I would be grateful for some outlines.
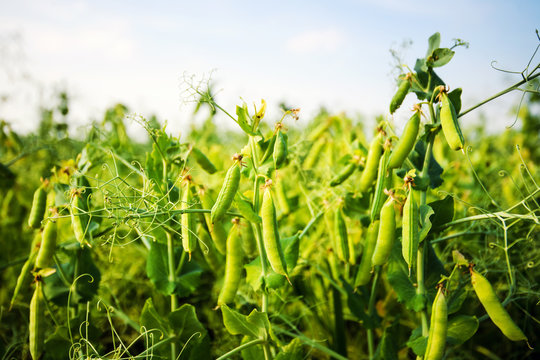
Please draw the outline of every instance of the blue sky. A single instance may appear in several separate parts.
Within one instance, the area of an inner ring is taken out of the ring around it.
[[[540,1],[459,0],[446,2],[389,0],[337,1],[152,1],[114,1],[0,0],[3,4],[0,19],[0,93],[12,95],[0,108],[0,116],[16,124],[16,129],[27,130],[35,126],[36,116],[35,105],[48,102],[54,90],[67,89],[73,98],[70,122],[78,126],[100,117],[106,107],[118,102],[126,103],[134,113],[145,115],[155,113],[167,120],[172,131],[185,129],[190,119],[191,105],[183,96],[183,74],[190,74],[199,79],[211,73],[219,91],[218,102],[231,111],[243,99],[250,104],[264,98],[270,105],[267,117],[278,118],[280,113],[276,105],[282,101],[302,109],[300,118],[309,119],[321,105],[334,112],[345,111],[350,115],[364,114],[369,121],[377,114],[387,114],[387,107],[395,88],[393,62],[388,49],[398,49],[406,62],[412,67],[416,58],[425,54],[428,36],[437,31],[441,32],[442,46],[450,46],[455,37],[470,42],[470,48],[458,48],[453,61],[439,72],[451,88],[462,87],[465,108],[495,93],[520,79],[494,70],[490,65],[493,60],[500,67],[515,71],[523,70],[538,42],[534,30],[540,27]],[[520,94],[516,93],[495,102],[484,111],[499,129],[514,122],[507,109],[518,102]],[[402,110],[394,116],[398,129],[410,113]],[[462,121],[473,121],[476,116],[472,114]],[[400,48],[404,42],[413,43],[404,49]]]

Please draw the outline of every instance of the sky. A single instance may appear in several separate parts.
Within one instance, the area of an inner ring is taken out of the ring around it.
[[[156,114],[160,120],[167,120],[170,132],[185,131],[193,117],[185,79],[203,80],[211,76],[219,104],[233,114],[235,106],[245,101],[250,107],[264,98],[268,104],[267,119],[278,120],[281,116],[279,102],[301,109],[299,122],[306,121],[323,106],[333,113],[345,112],[353,118],[360,114],[369,122],[380,113],[389,118],[388,105],[395,90],[396,65],[389,50],[395,49],[407,64],[413,68],[416,58],[425,56],[428,37],[435,32],[441,32],[441,46],[449,47],[457,37],[468,42],[470,46],[457,48],[454,59],[438,72],[450,88],[463,87],[463,108],[467,108],[520,80],[521,76],[496,71],[491,65],[507,70],[520,72],[524,70],[538,44],[535,29],[540,28],[540,1],[475,0],[433,1],[416,0],[298,1],[152,1],[118,1],[0,0],[0,117],[12,123],[15,129],[25,132],[37,127],[39,106],[50,104],[55,92],[66,90],[71,98],[69,124],[83,133],[90,120],[100,120],[106,108],[120,102],[126,104],[132,113],[144,116]],[[502,129],[515,121],[509,110],[519,102],[521,93],[513,93],[482,107],[492,129]],[[405,109],[413,104],[411,96],[393,118],[399,130],[411,113]],[[475,111],[460,121],[474,123],[481,111]],[[233,122],[220,115],[219,121],[226,127],[235,128]],[[129,131],[137,132],[139,124],[128,122]]]

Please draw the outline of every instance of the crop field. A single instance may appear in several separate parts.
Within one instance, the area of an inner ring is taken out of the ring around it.
[[[443,79],[436,73],[460,54],[461,41],[444,48],[437,32],[427,40],[427,53],[413,64],[401,64],[402,73],[395,79],[395,94],[379,117],[360,121],[342,113],[323,109],[304,126],[296,126],[303,110],[283,107],[282,118],[269,118],[266,101],[238,104],[234,110],[221,106],[209,83],[190,87],[198,114],[208,114],[207,119],[181,135],[170,133],[161,119],[140,117],[121,103],[109,109],[88,127],[84,138],[74,137],[66,118],[70,110],[70,94],[62,93],[42,111],[39,126],[33,133],[17,134],[7,120],[0,123],[0,350],[1,359],[243,359],[247,360],[358,359],[540,359],[540,91],[540,66],[533,62],[505,88],[493,89],[477,107],[462,107],[462,89],[451,78]],[[509,116],[516,123],[499,133],[488,132],[481,123],[465,126],[496,98],[514,90],[524,94]],[[144,129],[147,137],[138,140],[128,136],[128,125]],[[219,112],[236,128],[224,131],[215,119]],[[393,119],[397,113],[410,118],[399,132]],[[416,103],[412,109],[404,105],[405,99]]]

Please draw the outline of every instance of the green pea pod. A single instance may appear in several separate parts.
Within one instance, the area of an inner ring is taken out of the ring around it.
[[[398,88],[396,92],[391,101],[389,109],[391,114],[392,114],[400,107],[409,91],[411,87],[411,81],[407,78],[410,76],[406,75],[404,79],[399,82]]]
[[[284,164],[288,154],[287,141],[286,137],[279,128],[276,135],[276,139],[273,150],[273,155],[274,165],[275,169],[279,169]]]
[[[391,173],[387,171],[387,166],[390,153],[390,149],[385,149],[384,152],[379,161],[378,169],[377,174],[377,180],[374,193],[372,202],[371,215],[371,220],[374,221],[379,215],[382,207],[387,197],[384,190],[391,187]]]
[[[355,287],[366,285],[369,281],[371,277],[371,272],[372,265],[371,261],[376,244],[379,230],[380,221],[376,220],[369,225],[368,229],[365,243],[360,263],[358,269],[355,281]]]
[[[38,252],[37,250],[33,250],[24,264],[21,270],[17,279],[16,286],[11,299],[10,304],[9,311],[12,308],[18,295],[23,288],[30,286],[31,281],[33,277],[32,274],[32,270],[34,267]]]
[[[258,254],[257,244],[252,225],[246,222],[241,224],[242,239],[243,239],[242,243],[242,247],[244,251],[245,257],[253,258],[257,256]]]
[[[49,220],[45,225],[42,235],[42,239],[39,251],[36,260],[35,267],[39,269],[47,268],[51,265],[56,248],[57,234],[57,223],[53,221]]]
[[[336,239],[336,245],[337,249],[336,250],[338,256],[342,261],[347,262],[349,261],[349,249],[347,229],[345,221],[343,217],[342,209],[336,209],[334,213],[334,228]]]
[[[420,111],[415,111],[414,113],[407,123],[403,132],[402,136],[399,141],[397,145],[392,152],[389,160],[388,169],[400,168],[405,160],[408,156],[415,145],[418,135],[420,127]]]
[[[264,153],[260,161],[261,165],[263,163],[273,155],[275,143],[276,143],[277,135],[273,135],[272,138],[269,139],[268,144]]]
[[[262,220],[260,216],[254,212],[252,206],[250,202],[243,199],[242,198],[238,193],[235,198],[235,203],[241,215],[248,221],[254,223],[260,223]]]
[[[360,192],[364,192],[368,191],[376,177],[380,158],[381,158],[383,151],[383,144],[382,133],[379,133],[372,141],[369,148],[366,162],[365,167],[360,178],[359,183],[359,188]]]
[[[200,241],[206,245],[206,247],[201,245],[201,248],[207,249],[202,251],[204,257],[207,264],[212,271],[217,274],[221,269],[223,260],[221,255],[216,248],[210,235],[204,227],[200,223],[197,229],[197,233]]]
[[[225,255],[226,251],[226,246],[227,232],[225,228],[225,224],[222,222],[217,222],[213,224],[211,220],[211,213],[204,213],[204,218],[212,239],[216,248],[221,254]],[[201,199],[202,205],[205,209],[211,209],[214,203],[209,191],[202,189],[198,192]]]
[[[279,208],[283,214],[289,214],[291,211],[289,202],[282,179],[278,179],[275,186],[276,191],[277,203],[278,201]]]
[[[330,184],[331,188],[341,184],[351,176],[357,168],[358,167],[356,163],[352,162],[350,162],[335,176],[331,179]]]
[[[394,243],[396,223],[395,218],[394,201],[390,196],[381,209],[380,218],[380,223],[377,240],[371,261],[373,266],[383,265],[387,260],[391,252]]]
[[[199,166],[208,173],[210,174],[214,174],[217,170],[215,166],[202,151],[195,147],[192,147],[191,152],[191,153],[195,159],[195,160]]]
[[[43,220],[45,214],[47,197],[47,192],[42,184],[34,193],[32,205],[28,221],[28,226],[35,229],[39,229],[41,225],[41,221]]]
[[[440,111],[440,120],[443,132],[447,142],[449,146],[452,150],[461,150],[464,146],[464,140],[454,108],[445,91],[440,93],[441,106]]]
[[[213,206],[211,210],[211,222],[214,223],[222,218],[230,207],[234,199],[236,193],[238,189],[240,180],[240,166],[238,161],[234,161],[236,162],[231,166],[227,172],[221,189],[216,201]]]
[[[37,281],[35,289],[30,303],[29,314],[29,343],[30,353],[33,360],[38,360],[42,355],[44,344],[44,336],[45,326],[44,322],[45,306],[42,291],[42,286],[40,281]]]
[[[227,239],[227,245],[226,258],[224,282],[218,298],[218,306],[230,303],[233,301],[238,289],[238,287],[242,277],[243,263],[242,236],[239,227],[238,218],[233,224]]]
[[[419,221],[418,206],[414,197],[413,189],[411,189],[408,195],[403,209],[402,226],[402,253],[404,258],[408,265],[410,271],[411,267],[413,267],[417,254],[419,239]]]
[[[76,190],[72,194],[70,206],[70,214],[72,222],[72,228],[74,232],[76,240],[82,245],[84,244],[88,244],[86,237],[87,227],[89,222],[89,218],[85,211],[86,205],[82,199],[81,195]]]
[[[271,191],[268,187],[264,192],[261,209],[263,242],[268,260],[273,270],[277,273],[288,277],[285,260],[280,241],[277,223],[276,209],[275,208]]]
[[[433,302],[428,339],[424,360],[439,360],[443,357],[445,348],[447,333],[447,319],[448,315],[447,304],[442,288],[439,288],[438,292]]]
[[[486,278],[472,268],[471,270],[471,281],[476,294],[478,298],[484,307],[488,315],[495,324],[503,333],[507,338],[513,341],[520,341],[522,340],[529,341],[520,328],[516,325],[500,302],[492,286]]]
[[[196,231],[196,219],[194,213],[188,212],[181,214],[181,226],[182,242],[183,250],[189,254],[189,259],[191,259],[191,253],[196,249],[197,243],[197,239],[194,232]],[[185,210],[190,208],[193,204],[193,197],[189,181],[187,181],[184,188],[181,204],[181,210]]]
[[[323,149],[326,145],[327,141],[325,137],[322,137],[317,140],[313,145],[309,151],[308,155],[306,157],[303,162],[303,168],[306,169],[312,169],[317,163],[320,159],[319,158],[321,153]]]

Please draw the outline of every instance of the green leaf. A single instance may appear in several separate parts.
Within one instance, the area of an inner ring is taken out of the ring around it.
[[[394,321],[391,325],[386,327],[383,332],[380,342],[375,353],[375,359],[386,360],[398,360],[398,353],[399,349],[398,345],[400,344],[398,335],[399,323],[398,321]]]
[[[448,314],[452,314],[455,313],[460,310],[463,304],[467,297],[467,293],[464,288],[464,286],[460,286],[456,288],[449,291],[449,294],[447,302],[448,304]]]
[[[251,121],[250,117],[248,113],[247,104],[244,103],[242,107],[238,106],[236,106],[236,113],[238,117],[237,122],[238,124],[246,134],[251,135],[255,135],[257,134],[252,131],[251,124],[250,126]]]
[[[410,158],[413,163],[417,169],[422,170],[423,168],[426,151],[426,137],[429,134],[424,134],[419,141],[417,141],[414,151],[411,153]],[[432,154],[430,160],[428,169],[429,183],[431,188],[434,189],[440,186],[443,182],[441,175],[443,172],[443,170]]]
[[[420,229],[419,242],[422,242],[428,234],[430,230],[432,227],[432,223],[430,220],[430,218],[434,213],[433,209],[428,205],[420,205],[419,207]]]
[[[435,33],[429,37],[428,42],[428,49],[426,55],[426,57],[433,53],[434,50],[440,47],[440,34],[441,33],[437,32]]]
[[[72,345],[69,339],[68,334],[68,329],[65,327],[57,327],[54,333],[53,333],[45,340],[44,347],[44,355],[43,360],[65,359],[69,359],[69,351]]]
[[[156,331],[158,340],[165,337],[169,337],[168,325],[167,321],[160,316],[155,308],[152,298],[148,298],[146,301],[141,313],[139,321],[140,325],[145,327],[149,331]]]
[[[455,53],[455,52],[447,48],[437,48],[427,57],[426,62],[429,67],[440,67],[446,65],[453,57]]]
[[[454,345],[460,345],[472,337],[476,332],[479,326],[479,320],[474,316],[462,315],[458,315],[453,317],[448,320],[447,336],[447,340],[449,344]]]
[[[417,356],[423,356],[425,353],[427,345],[428,337],[426,337],[422,336],[422,330],[420,326],[412,331],[411,335],[408,340],[406,344],[409,348],[410,347]]]
[[[444,266],[436,254],[431,243],[427,241],[426,248],[427,248],[425,256],[426,262],[425,268],[428,269],[425,280],[425,285],[429,292],[434,296],[432,298],[433,300],[437,291],[436,286],[440,280],[442,275],[448,276],[448,274],[444,267]]]
[[[283,251],[287,268],[289,275],[296,266],[298,260],[299,254],[299,232],[293,236],[285,238],[281,238],[280,241]]]
[[[448,194],[444,199],[435,201],[428,204],[433,210],[434,214],[431,220],[432,226],[434,230],[453,220],[454,214],[454,198]]]
[[[456,114],[459,114],[462,105],[461,100],[462,89],[461,88],[457,88],[448,93],[448,97],[454,107]]]
[[[223,323],[228,332],[233,335],[243,335],[258,339],[261,338],[267,338],[268,330],[271,327],[268,319],[267,313],[262,313],[257,310],[253,310],[249,316],[242,315],[235,310],[231,309],[226,305],[222,305],[221,309],[223,317]]]
[[[263,279],[261,275],[261,266],[260,257],[257,257],[248,264],[244,265],[244,267],[246,270],[246,283],[250,285],[254,291],[258,291],[261,287],[263,282]]]
[[[182,270],[176,281],[175,293],[181,298],[188,297],[201,285],[200,278],[203,271],[198,262],[193,260],[183,264]]]
[[[431,99],[432,93],[436,87],[441,85],[445,85],[444,81],[434,72],[432,68],[427,66],[425,59],[417,59],[414,69],[416,73],[416,77],[419,84],[413,81],[411,91],[415,92],[419,100]]]
[[[189,304],[185,304],[168,315],[169,326],[172,334],[174,334],[183,347],[181,359],[210,359],[210,352],[207,350],[210,345],[209,339],[206,330],[197,317],[195,307]]]
[[[351,312],[358,321],[362,322],[363,327],[367,329],[371,329],[375,327],[375,323],[376,323],[378,319],[371,318],[365,311],[369,300],[369,296],[362,286],[355,291],[350,284],[346,282],[344,278],[341,279],[343,286],[347,293],[347,303],[349,308]]]
[[[425,300],[423,296],[416,294],[416,290],[409,276],[409,268],[403,258],[400,243],[396,241],[388,262],[387,277],[390,284],[396,293],[398,301],[405,304],[407,308],[415,311],[419,311],[423,309],[425,305]]]
[[[283,347],[283,348],[273,360],[304,360],[304,353],[302,349],[302,341],[298,338],[294,338],[290,343]]]
[[[150,250],[147,257],[146,271],[148,277],[154,285],[156,289],[165,295],[170,295],[174,293],[176,286],[174,282],[169,281],[168,266],[167,246],[157,242],[151,242]]]

